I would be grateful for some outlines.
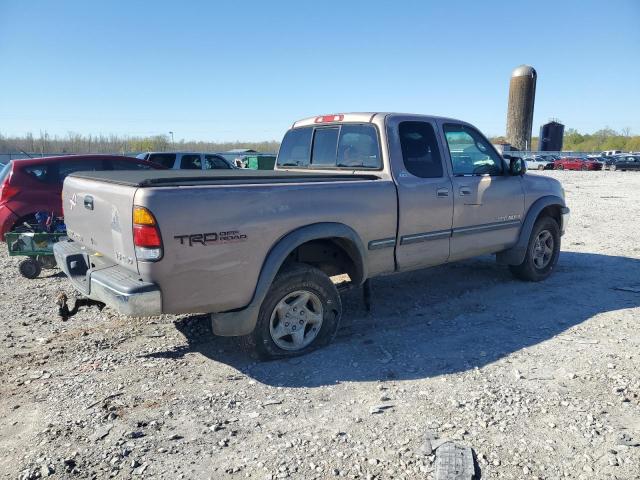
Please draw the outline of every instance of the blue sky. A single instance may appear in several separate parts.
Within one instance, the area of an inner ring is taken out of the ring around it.
[[[598,1],[585,0],[485,1],[256,1],[76,1],[0,0],[0,133],[7,135],[43,131],[64,136],[67,132],[140,135],[164,134],[174,130],[176,139],[239,140],[278,140],[295,119],[318,114],[354,111],[400,111],[450,116],[468,120],[489,135],[504,134],[510,70],[522,63],[533,65],[539,71],[533,134],[552,116],[585,133],[607,126],[640,134],[640,0]]]

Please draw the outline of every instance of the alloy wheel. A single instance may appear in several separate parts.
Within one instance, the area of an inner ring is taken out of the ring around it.
[[[315,293],[305,290],[299,290],[288,294],[275,306],[270,318],[269,329],[272,340],[278,347],[284,350],[294,351],[303,349],[312,343],[319,333],[323,322],[323,304]]]

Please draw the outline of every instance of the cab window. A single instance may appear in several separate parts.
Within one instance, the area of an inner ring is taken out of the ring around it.
[[[444,124],[444,131],[452,163],[453,173],[456,176],[464,176],[483,175],[498,176],[503,174],[504,165],[500,157],[486,139],[477,131],[467,126],[458,124]]]
[[[438,178],[443,176],[443,171],[439,148],[434,129],[430,123],[417,121],[406,121],[399,124],[399,133],[404,165],[408,172],[418,177],[425,178]]]

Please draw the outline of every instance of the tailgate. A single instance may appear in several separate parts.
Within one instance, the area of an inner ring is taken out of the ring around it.
[[[96,252],[133,272],[137,272],[137,265],[133,241],[132,218],[133,200],[137,187],[109,183],[88,179],[70,176],[65,179],[62,197],[63,201],[64,216],[68,234],[70,238],[86,247],[92,252]]]

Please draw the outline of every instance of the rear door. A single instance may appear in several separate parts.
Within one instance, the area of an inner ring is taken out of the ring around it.
[[[452,170],[453,197],[454,201],[450,260],[457,260],[487,253],[493,253],[504,249],[514,244],[518,237],[524,210],[524,195],[521,176],[511,176],[507,171],[506,163],[486,138],[471,126],[464,124],[442,122],[441,126],[447,147],[447,154]]]
[[[394,167],[394,173],[397,186],[399,205],[398,231],[396,242],[396,260],[398,268],[402,270],[419,268],[443,263],[448,261],[453,210],[452,184],[443,161],[443,152],[438,141],[435,123],[423,117],[389,117],[387,125],[387,131],[390,153]]]

